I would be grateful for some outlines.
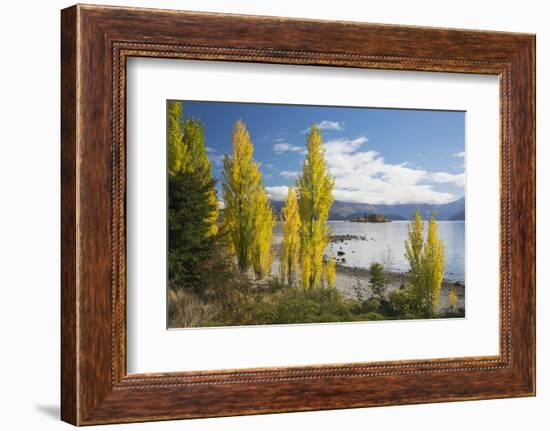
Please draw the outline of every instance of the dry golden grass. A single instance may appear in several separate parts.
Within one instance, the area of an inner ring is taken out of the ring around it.
[[[168,326],[172,328],[176,327],[180,328],[185,327],[197,327],[202,325],[214,316],[216,311],[213,305],[206,303],[193,293],[181,289],[179,290],[170,289],[168,295]]]

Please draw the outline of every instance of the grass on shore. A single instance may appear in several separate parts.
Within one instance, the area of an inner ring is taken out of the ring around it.
[[[464,309],[459,309],[431,316],[414,310],[406,290],[390,294],[389,299],[373,297],[366,300],[346,298],[336,289],[326,288],[304,289],[300,287],[287,287],[276,279],[272,279],[267,287],[244,288],[224,300],[217,300],[213,297],[206,299],[186,290],[171,290],[169,296],[169,327],[202,327],[308,323],[321,323],[413,319],[464,317]]]

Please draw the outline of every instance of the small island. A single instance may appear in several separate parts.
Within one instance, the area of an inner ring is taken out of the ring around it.
[[[351,219],[352,222],[371,223],[382,223],[391,222],[391,219],[387,218],[385,215],[381,214],[373,214],[375,213],[367,214],[365,213],[363,217],[358,217]]]

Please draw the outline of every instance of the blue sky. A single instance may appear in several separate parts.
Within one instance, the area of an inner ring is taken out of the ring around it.
[[[196,117],[203,121],[208,154],[211,159],[214,177],[221,181],[222,155],[231,152],[231,133],[235,122],[240,118],[245,122],[255,148],[254,158],[261,163],[264,185],[273,199],[282,200],[289,186],[293,186],[303,163],[307,128],[316,123],[321,129],[326,148],[326,157],[329,168],[335,179],[334,198],[341,201],[379,204],[413,203],[445,203],[465,196],[465,169],[464,165],[465,137],[465,113],[456,111],[439,111],[292,105],[183,101],[184,117]]]

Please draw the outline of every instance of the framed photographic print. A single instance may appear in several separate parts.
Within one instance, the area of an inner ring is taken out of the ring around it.
[[[62,10],[62,420],[80,425],[526,396],[535,395],[535,36],[520,34],[80,5]]]
[[[317,323],[378,320],[465,317],[464,255],[465,217],[465,112],[343,107],[168,100],[167,104],[168,236],[168,328],[247,325]],[[433,162],[432,172],[411,166],[411,160],[426,166]],[[438,171],[448,165],[450,172]]]

